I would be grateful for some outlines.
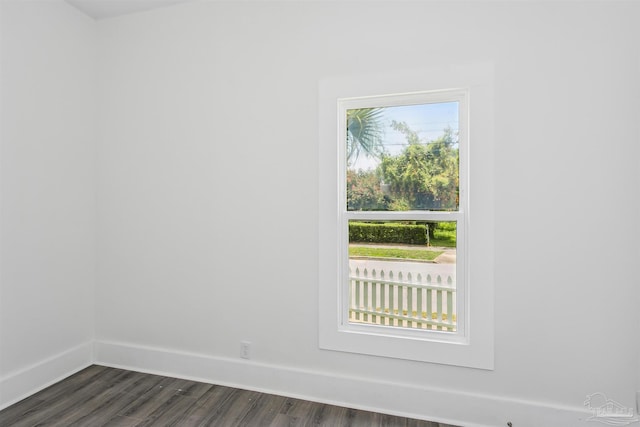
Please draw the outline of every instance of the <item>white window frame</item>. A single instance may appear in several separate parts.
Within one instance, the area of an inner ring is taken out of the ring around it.
[[[471,65],[361,76],[338,77],[322,80],[319,92],[319,162],[319,268],[319,347],[324,349],[493,370],[493,110],[492,67],[488,64]],[[458,101],[460,117],[460,201],[458,211],[356,212],[346,210],[346,121],[346,109],[431,103]],[[430,331],[350,323],[348,319],[348,219],[413,219],[417,220],[458,221],[458,235],[456,286],[457,300],[457,332]]]
[[[340,330],[392,336],[403,336],[419,339],[438,340],[463,343],[467,340],[465,335],[466,325],[466,284],[464,268],[466,251],[465,238],[465,212],[467,204],[467,131],[468,91],[464,89],[457,89],[378,96],[370,96],[362,98],[338,99],[338,128],[343,130],[338,138],[339,165],[338,213],[340,217],[340,258],[339,273],[341,280],[340,298],[338,303],[340,307]],[[459,205],[457,211],[431,211],[423,210],[401,211],[348,211],[346,204],[346,177],[347,165],[346,148],[347,110],[364,108],[389,107],[442,103],[458,101],[459,132],[458,136],[459,158]],[[349,303],[349,285],[348,226],[349,220],[401,220],[440,221],[455,221],[457,225],[456,276],[462,286],[456,286],[456,313],[457,319],[455,332],[447,332],[350,323],[348,319]]]

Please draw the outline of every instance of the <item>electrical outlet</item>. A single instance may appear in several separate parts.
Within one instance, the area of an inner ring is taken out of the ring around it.
[[[240,357],[246,359],[250,359],[251,357],[251,342],[246,341],[242,341],[241,344],[240,353]]]

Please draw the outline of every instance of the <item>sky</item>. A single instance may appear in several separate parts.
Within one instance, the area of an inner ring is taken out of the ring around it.
[[[390,127],[393,120],[399,122],[406,122],[409,128],[417,132],[421,141],[431,141],[442,135],[445,128],[450,127],[455,133],[458,129],[458,102],[444,102],[437,103],[391,107],[384,107],[383,112],[384,146],[387,153],[394,155],[400,153],[407,144],[406,136]],[[353,164],[352,168],[365,170],[375,168],[379,162],[377,159],[368,157],[362,153]]]

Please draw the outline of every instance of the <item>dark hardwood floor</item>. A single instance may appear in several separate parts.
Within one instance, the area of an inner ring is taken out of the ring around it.
[[[203,383],[94,365],[5,409],[0,412],[0,427],[70,426],[231,426],[381,426],[452,427],[447,425],[340,407],[262,393]]]

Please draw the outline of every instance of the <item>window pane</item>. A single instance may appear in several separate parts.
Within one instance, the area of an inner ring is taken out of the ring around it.
[[[407,328],[437,330],[452,332],[456,330],[456,222],[386,221],[363,221],[349,220],[349,319],[350,323],[371,324]]]
[[[459,176],[458,168],[459,160],[458,152],[459,102],[442,102],[388,107],[348,109],[346,113],[347,133],[346,141],[347,177],[346,187],[348,211],[369,211],[373,210],[392,211],[422,210],[443,211],[458,210]]]

